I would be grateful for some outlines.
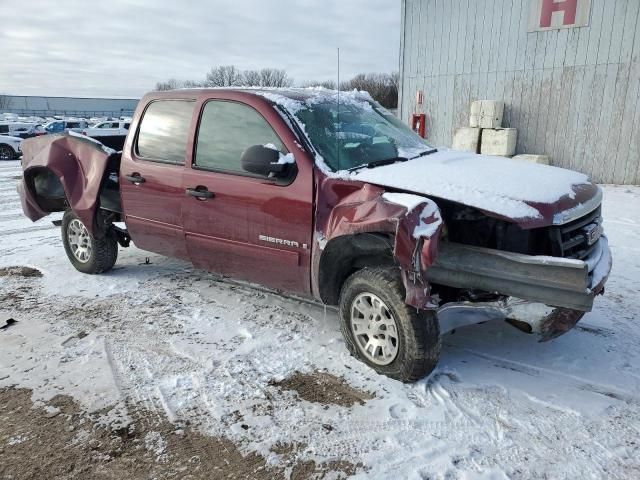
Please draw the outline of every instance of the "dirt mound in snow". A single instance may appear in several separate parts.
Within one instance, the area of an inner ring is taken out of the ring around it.
[[[322,478],[330,473],[333,479],[355,474],[355,467],[345,461],[318,465],[314,462],[302,462],[292,458],[284,458],[286,466],[268,465],[263,457],[254,453],[244,456],[233,442],[223,438],[205,436],[187,427],[182,428],[141,409],[130,412],[134,421],[129,427],[114,431],[97,423],[95,419],[83,412],[74,400],[66,396],[57,396],[50,400],[48,405],[35,408],[31,400],[31,390],[6,388],[0,391],[0,478],[24,479],[29,478],[54,478],[77,479],[93,478],[112,479],[184,478],[199,479],[221,478],[262,480],[285,477],[287,466],[292,479]],[[288,449],[294,455],[295,449]]]
[[[327,373],[315,372],[307,375],[296,371],[293,375],[279,382],[271,382],[271,384],[285,390],[293,390],[297,392],[299,397],[310,402],[325,404],[332,404],[349,407],[357,403],[362,404],[374,397],[370,393],[361,391],[354,388],[347,384],[344,380]]]
[[[29,267],[21,266],[9,266],[11,267],[0,268],[0,277],[10,276],[27,277],[25,278],[34,277],[42,277],[42,273],[37,269]]]

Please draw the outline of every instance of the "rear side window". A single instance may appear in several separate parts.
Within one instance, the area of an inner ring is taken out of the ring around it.
[[[194,102],[179,100],[162,100],[152,102],[147,108],[143,116],[138,133],[136,152],[138,156],[151,160],[176,164],[184,164],[186,147],[193,110]]]
[[[130,123],[125,123],[124,125],[124,129],[128,130],[130,127]]]
[[[9,132],[9,126],[7,125],[0,125],[0,134],[7,133]]]
[[[225,101],[209,101],[204,108],[199,127],[195,160],[195,165],[202,168],[234,173],[249,174],[241,167],[241,155],[250,146],[271,144],[281,152],[286,153],[286,149],[267,121],[254,109],[246,105],[238,103]]]
[[[67,128],[80,128],[80,124],[76,122],[68,122],[67,124]]]

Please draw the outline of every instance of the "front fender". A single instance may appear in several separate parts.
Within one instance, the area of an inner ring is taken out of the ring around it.
[[[432,200],[417,195],[385,193],[384,189],[373,185],[348,182],[342,185],[340,180],[327,179],[333,184],[322,186],[333,192],[338,192],[342,188],[349,188],[352,192],[341,196],[334,206],[326,209],[326,215],[318,214],[319,227],[315,237],[312,266],[314,283],[313,284],[314,293],[321,298],[318,282],[321,259],[325,245],[332,240],[342,236],[366,233],[384,233],[393,237],[393,258],[400,268],[406,291],[405,303],[419,309],[431,309],[437,307],[430,299],[429,286],[424,277],[424,271],[433,264],[437,255],[439,242],[443,224],[438,207]]]

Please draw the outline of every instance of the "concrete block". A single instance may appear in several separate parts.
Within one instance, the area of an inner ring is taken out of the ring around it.
[[[485,155],[504,156],[513,156],[515,153],[517,138],[517,129],[513,128],[508,128],[504,129],[482,129],[480,152]]]
[[[455,130],[453,138],[452,150],[465,151],[477,153],[478,151],[480,136],[480,128],[462,127]]]
[[[480,109],[478,126],[481,128],[489,128],[496,129],[502,127],[502,122],[504,110],[504,102],[491,100],[480,100]]]
[[[549,165],[549,157],[546,155],[524,154],[514,155],[513,159],[517,160],[540,164]]]
[[[479,127],[480,122],[481,108],[481,101],[472,101],[470,109],[469,126],[475,128]]]

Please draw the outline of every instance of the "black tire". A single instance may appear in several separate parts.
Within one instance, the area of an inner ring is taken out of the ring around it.
[[[15,151],[11,146],[4,144],[0,144],[0,160],[13,160],[17,158],[17,155]]]
[[[438,319],[435,312],[427,311],[417,312],[416,309],[405,304],[405,289],[398,268],[365,268],[351,275],[345,282],[341,290],[340,303],[341,330],[350,353],[379,373],[403,382],[414,382],[431,373],[437,364],[441,348]],[[351,327],[351,312],[354,301],[360,294],[373,294],[382,300],[395,321],[397,329],[397,354],[392,362],[384,366],[369,360],[360,349]]]
[[[62,225],[62,238],[66,254],[73,266],[80,272],[90,274],[97,274],[106,272],[110,270],[116,262],[118,253],[118,245],[116,239],[108,235],[98,238],[87,232],[86,238],[86,243],[90,248],[90,253],[88,253],[86,258],[83,262],[76,256],[72,247],[69,233],[70,227],[74,221],[72,228],[78,225],[77,222],[84,226],[82,222],[71,210],[67,210],[63,216]]]

